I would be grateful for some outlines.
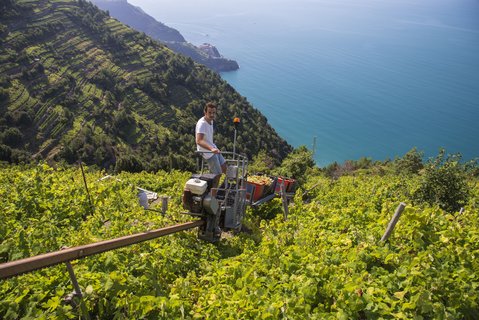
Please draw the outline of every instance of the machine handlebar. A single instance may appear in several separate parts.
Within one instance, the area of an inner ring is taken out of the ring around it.
[[[233,157],[237,157],[235,156],[241,157],[246,159],[247,158],[246,155],[238,154],[236,152],[226,151],[220,151],[220,154],[231,155],[233,155]],[[196,150],[195,153],[202,154],[214,153],[215,152],[209,151],[204,151]]]

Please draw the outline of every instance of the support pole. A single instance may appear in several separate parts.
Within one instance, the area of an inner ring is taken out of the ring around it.
[[[405,208],[406,204],[402,202],[401,202],[397,208],[392,218],[389,223],[387,228],[381,239],[381,241],[387,241],[395,226],[399,219],[401,214]]]
[[[71,264],[70,261],[66,261],[68,262],[65,262],[68,272],[74,288],[75,294],[77,297],[82,298],[83,295],[82,294],[81,288],[80,288]]]
[[[233,160],[235,159],[235,155],[236,145],[237,131],[235,127],[234,132],[234,136],[233,151]]]
[[[83,167],[81,160],[80,162],[79,162],[82,174],[85,187],[88,197],[90,208],[91,212],[89,213],[92,214],[94,213],[94,209],[93,205],[87,184],[86,178]]]
[[[90,315],[83,300],[83,295],[81,289],[79,285],[71,264],[70,261],[66,261],[68,262],[65,262],[71,280],[74,288],[74,294],[72,294],[80,300],[79,304],[81,312],[81,315],[82,319],[86,320],[90,320]],[[73,299],[73,297],[70,298]]]
[[[459,218],[459,216],[461,216],[465,211],[464,207],[461,207],[459,212],[458,213],[455,217],[455,219]]]
[[[284,178],[280,186],[281,199],[282,199],[284,214],[284,220],[287,220],[289,214],[288,203],[286,196]]]
[[[162,203],[162,207],[161,209],[162,215],[166,215],[167,210],[168,206],[168,202],[170,197],[168,196],[161,196]]]
[[[233,149],[233,153],[232,157],[234,161],[236,157],[236,145],[237,129],[240,122],[240,118],[236,117],[235,117],[233,121],[234,125],[234,138]]]

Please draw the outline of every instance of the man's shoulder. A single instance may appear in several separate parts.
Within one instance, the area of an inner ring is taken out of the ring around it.
[[[209,129],[207,129],[209,124],[208,123],[204,117],[203,117],[199,119],[196,125],[196,133],[204,133]]]
[[[210,123],[203,117],[199,119],[197,123],[197,126],[212,126],[212,123]]]

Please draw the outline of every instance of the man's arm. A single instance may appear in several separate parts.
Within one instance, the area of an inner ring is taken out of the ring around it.
[[[220,150],[208,144],[204,138],[205,136],[205,134],[201,133],[197,133],[196,136],[196,144],[197,144],[206,149],[214,153],[220,153]]]

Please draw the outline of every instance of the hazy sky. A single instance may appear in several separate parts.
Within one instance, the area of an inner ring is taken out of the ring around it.
[[[457,16],[456,26],[466,28],[470,27],[477,28],[479,24],[479,0],[473,0],[239,0],[233,1],[215,0],[127,0],[132,4],[140,7],[146,12],[161,22],[166,23],[184,23],[192,20],[207,19],[213,19],[218,16],[240,16],[244,14],[253,12],[257,14],[266,13],[270,14],[275,12],[274,8],[280,6],[293,3],[297,4],[297,9],[290,14],[310,14],[308,3],[323,3],[326,10],[334,7],[335,11],[327,11],[331,19],[335,19],[334,12],[341,18],[345,14],[354,14],[355,9],[370,10],[380,12],[409,11],[412,17],[416,11],[420,11],[423,16],[425,11],[430,11],[432,16],[437,16],[436,10],[446,14],[453,18]],[[470,19],[464,19],[464,12],[469,12]]]

